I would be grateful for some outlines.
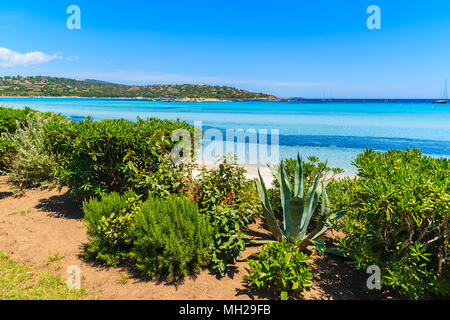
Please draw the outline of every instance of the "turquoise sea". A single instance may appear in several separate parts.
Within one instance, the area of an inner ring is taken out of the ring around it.
[[[302,156],[313,155],[328,161],[330,165],[343,168],[349,173],[355,173],[355,168],[350,164],[356,155],[366,147],[372,147],[376,150],[386,150],[391,148],[402,149],[418,147],[426,154],[436,157],[450,157],[450,104],[441,105],[428,101],[398,101],[394,102],[372,101],[339,101],[327,102],[302,100],[269,102],[262,101],[194,103],[186,102],[170,102],[124,99],[33,98],[5,98],[0,98],[0,105],[20,107],[28,106],[37,110],[58,112],[76,121],[90,116],[97,120],[108,118],[125,118],[133,121],[138,116],[142,118],[153,117],[172,119],[180,118],[189,122],[202,121],[203,129],[215,128],[225,133],[225,129],[239,129],[248,130],[279,129],[279,148],[281,158],[293,156],[299,151]]]

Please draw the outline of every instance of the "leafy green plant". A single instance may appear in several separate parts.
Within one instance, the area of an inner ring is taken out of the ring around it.
[[[234,263],[237,257],[240,256],[245,247],[245,231],[248,225],[248,220],[243,219],[236,210],[228,206],[222,205],[215,208],[210,213],[210,218],[211,224],[214,230],[213,238],[214,242],[211,246],[212,251],[211,268],[211,272],[220,276],[224,276],[227,270],[229,265]]]
[[[228,205],[238,205],[244,201],[243,196],[249,187],[251,182],[245,177],[245,169],[237,164],[235,157],[228,156],[224,156],[218,159],[218,168],[210,169],[202,168],[196,180],[193,188],[188,195],[193,200],[198,204],[200,211],[205,212],[209,211],[214,207],[221,204]]]
[[[189,189],[193,182],[192,173],[194,166],[191,162],[187,162],[178,164],[174,164],[169,156],[163,156],[159,157],[159,163],[153,172],[140,169],[135,165],[141,161],[134,156],[134,152],[130,150],[124,158],[125,166],[124,173],[127,177],[127,184],[139,194],[150,194],[154,196],[165,197],[171,194],[178,193],[184,193],[184,191]]]
[[[319,180],[321,176],[321,172],[318,173],[313,184],[309,189],[305,197],[305,188],[303,168],[303,162],[298,155],[295,171],[295,180],[293,186],[286,172],[285,166],[283,160],[280,165],[279,171],[273,170],[274,175],[280,183],[281,204],[283,211],[283,223],[280,227],[270,203],[270,199],[266,187],[259,171],[258,172],[260,181],[256,183],[263,209],[264,217],[269,229],[277,241],[281,241],[283,238],[290,242],[301,242],[300,247],[305,248],[310,245],[312,245],[314,240],[335,224],[344,214],[343,212],[331,212],[327,194],[324,184],[319,187]],[[321,209],[317,218],[316,226],[313,230],[309,232],[309,226],[314,212],[319,200],[321,197]]]
[[[213,231],[206,216],[200,213],[195,203],[182,196],[171,195],[164,199],[151,197],[143,203],[140,210],[135,217],[135,230],[136,234],[130,258],[144,275],[151,277],[156,276],[161,276],[170,280],[180,278],[198,270],[210,263],[210,247],[213,241],[212,237]]]
[[[12,108],[0,106],[0,133],[7,132],[13,132],[16,130],[18,122],[20,124],[24,123],[28,115],[37,111],[35,111],[27,107],[23,109]]]
[[[448,296],[450,287],[450,269],[448,263],[448,251],[450,199],[449,192],[450,162],[447,158],[436,159],[425,156],[417,149],[404,151],[392,150],[385,152],[375,152],[371,149],[367,149],[355,159],[354,163],[358,169],[358,179],[345,179],[330,185],[330,196],[336,209],[349,211],[340,226],[346,236],[340,240],[340,244],[350,258],[356,269],[364,270],[371,265],[378,265],[382,272],[381,286],[385,288],[389,287],[411,299],[425,298],[434,295]]]
[[[204,167],[193,183],[191,189],[186,192],[187,196],[198,204],[200,211],[208,216],[210,223],[214,229],[214,243],[212,250],[211,272],[220,276],[224,276],[230,264],[234,263],[236,259],[244,249],[247,238],[245,234],[249,223],[255,220],[256,215],[260,212],[260,207],[257,203],[257,196],[253,182],[245,177],[245,172],[244,168],[238,165],[235,157],[227,156],[223,156],[218,159],[219,165],[217,169],[206,170]]]
[[[99,199],[90,199],[83,202],[84,220],[89,238],[89,242],[86,248],[86,256],[90,259],[95,259],[110,265],[116,265],[121,262],[126,261],[128,254],[132,247],[135,236],[133,231],[134,225],[134,217],[141,203],[139,198],[132,192],[128,192],[123,195],[116,193],[105,194]]]
[[[296,298],[300,297],[303,290],[312,285],[312,280],[311,267],[305,263],[311,258],[299,250],[296,244],[288,243],[283,239],[279,242],[271,243],[264,246],[260,254],[256,254],[256,260],[248,259],[249,268],[245,268],[248,274],[243,277],[250,286],[254,286],[261,289],[267,289],[279,295],[282,300],[286,300],[290,296]]]
[[[50,121],[56,121],[61,122],[66,120],[60,116],[56,115],[47,115],[36,113],[31,113],[26,115],[25,120],[21,123],[17,122],[15,131],[12,133],[6,132],[1,135],[11,147],[11,153],[6,171],[10,181],[21,190],[32,187],[52,187],[57,183],[53,173],[57,164],[53,155],[49,153],[45,150],[44,139],[44,129]]]
[[[132,226],[134,217],[139,210],[142,203],[143,202],[139,200],[141,196],[132,196],[127,198],[126,203],[127,204],[125,208],[123,208],[121,212],[113,212],[108,216],[102,216],[99,222],[98,229],[101,234],[106,241],[110,242],[113,246],[118,247],[125,246],[131,242],[130,236],[133,225]]]
[[[172,141],[171,136],[172,132],[177,129],[185,129],[192,133],[194,128],[185,122],[164,120],[150,118],[146,120],[139,119],[135,122],[128,121],[123,119],[105,120],[98,122],[89,119],[77,122],[53,122],[45,129],[45,139],[47,147],[56,157],[58,164],[56,173],[62,185],[67,186],[74,195],[81,197],[98,196],[105,192],[124,192],[130,188],[141,194],[145,194],[149,191],[161,190],[160,194],[165,194],[179,191],[181,187],[179,182],[186,176],[186,172],[180,167],[170,167],[167,160],[170,156],[173,148],[178,142]],[[162,170],[168,170],[170,174],[165,174]]]
[[[0,136],[0,174],[4,174],[5,171],[8,166],[8,161],[11,157],[13,154],[14,150],[14,146],[11,141],[3,136]]]
[[[19,109],[11,108],[0,106],[0,173],[5,171],[8,166],[10,158],[14,152],[14,146],[11,141],[3,136],[4,132],[5,133],[13,134],[17,129],[17,127],[23,125],[26,121],[29,114],[36,113],[29,108]]]
[[[123,195],[117,193],[105,194],[99,199],[94,198],[83,203],[83,207],[85,215],[84,220],[88,228],[89,242],[86,249],[87,257],[115,266],[120,263],[132,265],[144,275],[149,277],[160,276],[169,280],[180,278],[198,270],[210,263],[213,240],[213,230],[206,215],[199,213],[196,204],[183,196],[175,195],[170,195],[164,198],[150,197],[144,202],[131,191]]]

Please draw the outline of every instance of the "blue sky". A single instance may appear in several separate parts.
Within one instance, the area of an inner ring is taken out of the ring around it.
[[[444,79],[450,75],[450,0],[418,1],[412,0],[296,1],[234,0],[136,1],[70,0],[39,1],[1,0],[0,5],[0,75],[45,75],[69,77],[79,79],[91,78],[129,84],[182,83],[221,84],[271,93],[281,97],[317,97],[330,96],[336,98],[439,98]],[[70,30],[66,27],[67,7],[74,4],[81,8],[81,30]],[[381,30],[369,30],[366,25],[367,9],[371,5],[378,5],[381,10]]]

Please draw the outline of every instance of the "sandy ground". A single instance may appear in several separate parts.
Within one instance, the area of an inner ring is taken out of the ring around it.
[[[248,165],[243,165],[243,166],[246,171],[245,176],[250,179],[258,179],[258,169],[259,169],[262,177],[267,186],[272,185],[274,179],[270,169],[266,166]],[[202,167],[208,169],[214,169],[218,167],[218,164],[213,162],[200,161],[196,163],[202,168]],[[194,177],[198,172],[199,171],[194,171]]]
[[[272,299],[276,297],[265,292],[247,288],[242,280],[242,275],[246,274],[244,267],[248,265],[244,262],[250,255],[259,251],[261,247],[248,247],[227,276],[219,280],[205,269],[194,277],[185,278],[182,283],[172,284],[156,281],[147,281],[131,276],[125,284],[121,280],[124,270],[99,266],[87,261],[83,257],[83,247],[87,240],[86,229],[82,221],[82,212],[78,203],[74,202],[65,190],[29,190],[20,198],[14,197],[12,188],[6,184],[6,177],[0,177],[0,249],[13,259],[32,267],[37,271],[49,271],[67,280],[67,266],[76,265],[80,267],[82,275],[82,284],[90,293],[104,299],[216,299],[220,300],[247,299]],[[323,257],[316,257],[312,265],[315,284],[303,294],[305,299],[358,299],[365,280],[357,274],[341,259],[330,255]],[[266,233],[263,225],[261,221],[251,226],[250,234]],[[64,255],[60,260],[48,264],[50,253]]]

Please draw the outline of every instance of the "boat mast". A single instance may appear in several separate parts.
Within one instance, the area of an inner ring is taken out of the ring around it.
[[[446,100],[447,100],[448,96],[447,87],[447,79],[445,79],[444,84],[444,92],[443,99]]]

